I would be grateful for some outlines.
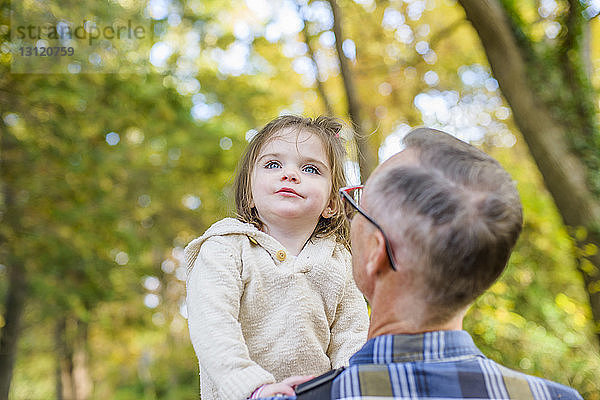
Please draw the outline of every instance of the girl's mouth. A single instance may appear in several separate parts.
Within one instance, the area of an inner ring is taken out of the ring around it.
[[[284,187],[277,191],[276,193],[281,194],[285,196],[292,196],[303,197],[291,188]]]

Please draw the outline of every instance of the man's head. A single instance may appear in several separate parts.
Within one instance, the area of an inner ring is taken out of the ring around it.
[[[522,209],[518,193],[511,178],[498,162],[478,149],[443,132],[420,127],[408,134],[403,141],[407,148],[381,165],[367,181],[361,201],[363,207],[381,226],[391,242],[395,264],[401,274],[408,280],[412,295],[419,296],[427,311],[431,323],[441,322],[461,311],[488,288],[500,275],[505,267],[522,227]],[[367,280],[360,264],[365,262],[363,250],[379,243],[376,239],[380,234],[376,229],[365,227],[368,222],[359,216],[353,219],[352,239],[355,262],[355,279],[368,298],[374,282]],[[382,262],[388,262],[384,256]]]

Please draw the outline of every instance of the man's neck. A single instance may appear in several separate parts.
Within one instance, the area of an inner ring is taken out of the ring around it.
[[[416,334],[435,331],[448,330],[461,330],[464,316],[464,312],[460,312],[444,322],[431,322],[431,313],[427,311],[427,307],[425,307],[413,298],[407,296],[407,298],[396,298],[393,305],[388,299],[375,297],[372,301],[371,306],[373,311],[371,315],[371,320],[368,335],[369,339],[379,336],[389,334]]]
[[[425,324],[420,324],[412,320],[405,320],[401,321],[397,320],[383,321],[379,320],[376,316],[372,315],[368,335],[368,340],[378,336],[390,334],[418,334],[428,332],[447,330],[462,330],[462,319],[459,321],[450,321],[445,323],[429,325]]]

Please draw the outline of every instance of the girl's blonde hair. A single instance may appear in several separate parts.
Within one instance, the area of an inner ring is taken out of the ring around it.
[[[292,115],[285,115],[272,120],[253,137],[239,162],[234,183],[237,218],[241,221],[252,224],[259,229],[263,228],[263,223],[259,218],[257,210],[249,205],[253,203],[251,178],[256,160],[262,148],[280,132],[285,129],[294,129],[298,132],[309,132],[319,137],[323,145],[330,165],[332,181],[330,200],[333,205],[333,215],[328,218],[320,217],[312,236],[319,237],[326,237],[334,235],[336,240],[349,248],[349,226],[345,217],[342,200],[338,194],[338,189],[346,185],[346,177],[344,169],[344,162],[346,158],[346,151],[341,129],[348,128],[342,121],[336,118],[325,116],[320,116],[314,119]]]

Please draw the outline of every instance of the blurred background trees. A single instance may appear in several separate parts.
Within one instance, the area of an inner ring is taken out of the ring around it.
[[[470,311],[465,325],[484,352],[510,367],[574,386],[588,399],[600,399],[599,316],[598,252],[600,139],[597,126],[600,50],[598,43],[598,1],[420,0],[234,1],[118,0],[109,9],[75,2],[63,5],[61,12],[103,18],[132,14],[153,32],[151,39],[133,48],[131,42],[112,40],[102,50],[66,65],[58,62],[40,73],[14,73],[15,42],[10,40],[10,4],[0,2],[0,186],[0,289],[1,299],[0,398],[23,399],[169,399],[198,398],[197,360],[189,343],[185,318],[183,247],[216,220],[232,213],[231,182],[239,155],[254,132],[279,113],[300,113],[312,116],[329,112],[351,121],[363,135],[349,168],[365,177],[374,165],[399,150],[399,141],[412,127],[423,125],[446,130],[496,156],[517,180],[525,209],[525,230],[504,276]],[[109,58],[112,45],[123,57]]]

